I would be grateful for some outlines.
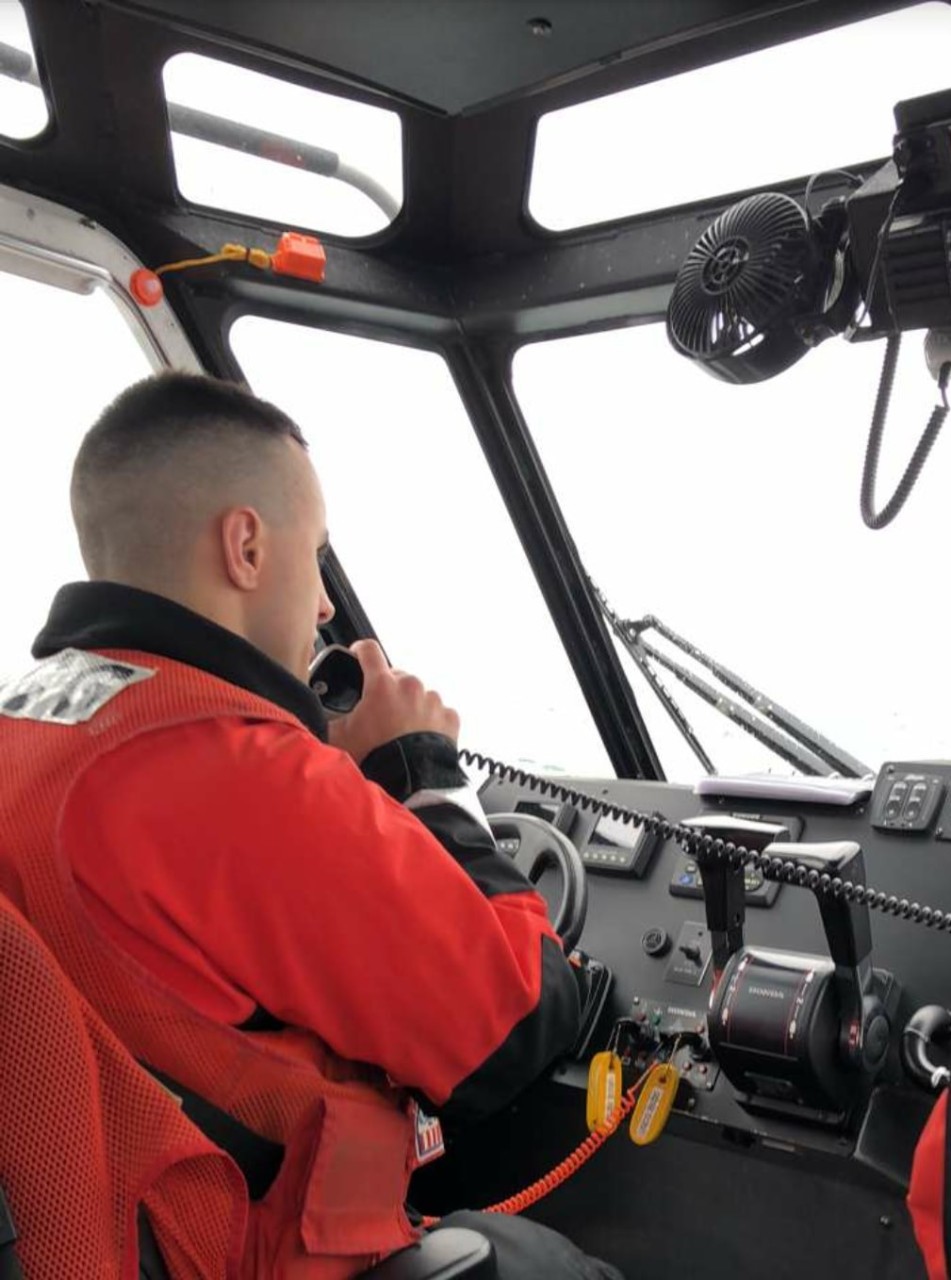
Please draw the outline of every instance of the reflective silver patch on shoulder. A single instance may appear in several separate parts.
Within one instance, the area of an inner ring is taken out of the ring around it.
[[[442,789],[424,789],[411,794],[404,803],[406,808],[412,811],[417,811],[426,807],[449,803],[461,808],[491,835],[491,830],[476,789],[470,783],[462,786]]]
[[[66,649],[40,662],[29,673],[0,682],[0,715],[49,723],[71,725],[88,721],[116,695],[132,685],[155,675],[157,671],[74,649]]]

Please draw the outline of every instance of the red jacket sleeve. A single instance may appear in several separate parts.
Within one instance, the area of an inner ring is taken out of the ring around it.
[[[348,757],[296,727],[221,719],[147,733],[98,762],[77,782],[64,814],[62,839],[87,908],[102,930],[205,1014],[237,1025],[259,1006],[283,1021],[313,1031],[343,1057],[376,1063],[397,1082],[420,1092],[438,1109],[455,1100],[460,1114],[475,1114],[502,1104],[571,1044],[578,1027],[578,988],[548,923],[544,901],[512,867],[490,897],[414,815],[366,780]]]

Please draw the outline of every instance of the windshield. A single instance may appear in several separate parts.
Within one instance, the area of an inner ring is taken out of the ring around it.
[[[857,507],[862,463],[883,352],[881,343],[855,346],[831,340],[783,375],[749,388],[720,384],[673,352],[661,323],[526,345],[514,360],[514,387],[588,573],[614,612],[616,642],[668,778],[687,783],[708,772],[792,771],[805,765],[744,731],[731,709],[733,693],[670,639],[678,635],[837,745],[847,773],[877,769],[885,759],[949,757],[942,677],[944,590],[939,555],[947,530],[943,493],[949,445],[940,437],[912,497],[894,524],[874,534],[863,525]],[[585,699],[451,379],[438,354],[249,317],[234,326],[235,352],[253,387],[301,418],[321,467],[333,476],[335,546],[379,633],[401,663],[416,667],[463,710],[467,744],[534,767],[601,775],[610,768]],[[50,432],[68,421],[74,443],[106,398],[144,370],[107,360],[86,314],[94,304],[68,296],[63,307],[83,309],[81,338],[51,342],[46,301],[28,312],[12,292],[9,366],[25,375],[22,399],[46,434],[19,433],[42,453]],[[395,115],[367,152],[327,129],[350,118],[335,98],[316,133],[302,132],[303,111],[280,93],[264,112],[249,96],[239,122],[335,145],[402,199],[400,125]],[[879,470],[878,507],[893,490],[936,398],[916,334],[906,340]],[[284,163],[264,185],[237,180],[234,189],[275,204],[249,206],[224,195],[246,154],[202,160],[170,113],[178,164],[189,153],[217,193],[183,188],[191,198],[239,208],[311,210],[300,225],[325,225],[326,204],[283,205],[301,173]],[[170,107],[227,116],[221,86],[256,74],[213,64],[183,54],[165,67]],[[661,625],[629,630],[707,682],[687,689],[668,665],[657,672],[681,719],[624,646],[625,622],[650,618]],[[48,377],[49,351],[80,350],[89,407],[64,414],[56,397],[72,380]],[[57,543],[56,569],[28,574],[43,601],[59,580],[76,572],[75,548],[65,534]],[[46,518],[30,489],[7,514],[13,532]],[[3,641],[18,661],[35,626],[35,601]],[[47,493],[54,491],[41,459],[20,469]],[[916,6],[917,21],[947,15],[947,6]],[[347,199],[367,200],[365,190],[339,182]],[[59,544],[70,547],[69,571],[60,568]],[[802,132],[809,149],[819,140],[812,126]],[[706,80],[696,73],[699,105]]]
[[[947,50],[951,27],[951,11],[947,4],[929,1],[674,75],[548,113],[539,120],[529,196],[529,211],[543,226],[558,231],[787,180],[796,176],[883,156],[889,151],[895,102],[948,87]],[[803,84],[821,85],[821,92],[803,92]]]
[[[35,69],[36,59],[25,14],[20,0],[7,0],[0,4],[0,135],[15,139],[30,139],[40,134],[50,121],[46,100]]]
[[[402,143],[399,117],[392,112],[294,84],[212,58],[186,53],[171,57],[164,69],[172,152],[179,191],[189,201],[268,219],[282,226],[311,227],[348,236],[363,236],[382,230],[393,220],[402,205]]]
[[[433,352],[246,315],[231,330],[232,347],[255,392],[283,406],[303,428],[326,493],[331,541],[393,664],[417,674],[461,713],[463,745],[533,770],[606,774],[610,763],[444,360]]]
[[[886,759],[951,757],[951,727],[944,684],[945,596],[939,558],[951,524],[946,498],[948,441],[940,438],[911,497],[895,523],[876,533],[865,528],[859,512],[859,487],[867,435],[884,349],[882,342],[850,346],[840,340],[828,342],[789,371],[767,382],[741,387],[720,383],[672,351],[662,323],[526,346],[515,358],[513,384],[590,576],[623,619],[653,615],[874,770]],[[925,366],[920,333],[906,336],[879,471],[879,507],[893,491],[938,394]],[[661,668],[661,675],[720,773],[796,770]],[[685,742],[633,661],[618,645],[669,778],[687,783],[709,772]],[[711,681],[712,675],[654,634],[650,641]]]
[[[73,460],[83,435],[108,402],[129,384],[153,371],[112,295],[101,288],[83,294],[0,271],[0,312],[8,318],[3,339],[4,428],[0,435],[0,473],[6,481],[0,511],[0,538],[8,552],[0,569],[0,592],[7,603],[0,632],[0,678],[24,671],[31,662],[30,647],[45,618],[55,591],[64,583],[86,577],[70,513],[69,486]]]

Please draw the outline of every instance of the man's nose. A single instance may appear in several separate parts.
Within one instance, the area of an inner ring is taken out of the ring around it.
[[[328,624],[334,616],[336,611],[334,605],[326,591],[322,590],[320,594],[318,617],[318,625],[321,626]]]

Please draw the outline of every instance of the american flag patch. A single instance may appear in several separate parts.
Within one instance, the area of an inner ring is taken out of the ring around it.
[[[424,1164],[444,1154],[444,1141],[440,1122],[438,1118],[428,1116],[416,1105],[415,1136],[416,1159],[418,1164]]]

